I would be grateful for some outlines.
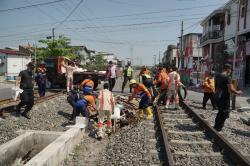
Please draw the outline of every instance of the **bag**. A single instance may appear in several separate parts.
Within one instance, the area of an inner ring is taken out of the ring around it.
[[[114,112],[111,116],[111,119],[120,119],[120,114],[121,110],[119,106],[118,108],[117,104],[114,108]]]
[[[17,100],[17,98],[19,95],[20,94],[24,91],[18,87],[14,86],[16,87],[12,87],[11,92],[12,99],[15,101]]]

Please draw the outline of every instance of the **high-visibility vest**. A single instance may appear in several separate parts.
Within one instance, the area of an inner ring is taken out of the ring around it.
[[[132,67],[128,67],[127,72],[127,76],[130,77],[132,76],[133,71]]]

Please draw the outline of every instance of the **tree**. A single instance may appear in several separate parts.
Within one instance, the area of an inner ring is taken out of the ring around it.
[[[52,39],[45,39],[39,40],[39,42],[46,45],[46,47],[44,48],[38,48],[37,55],[37,59],[40,60],[47,59],[45,58],[51,57],[55,57],[60,56],[67,57],[71,59],[75,59],[77,56],[77,55],[73,53],[72,49],[69,47],[70,41],[70,39],[62,35],[60,35],[58,39],[50,40]]]
[[[103,56],[102,54],[98,54],[94,56],[89,56],[88,59],[89,62],[86,65],[87,70],[93,71],[94,70],[102,71],[106,70],[106,66],[107,62],[104,58],[103,60]]]

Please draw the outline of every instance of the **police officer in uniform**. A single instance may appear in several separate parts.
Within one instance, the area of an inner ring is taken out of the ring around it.
[[[16,82],[16,86],[19,86],[23,91],[20,95],[21,102],[18,105],[16,109],[18,117],[20,114],[25,117],[28,119],[30,119],[29,111],[31,110],[34,104],[34,90],[33,92],[34,87],[34,83],[33,79],[34,73],[33,74],[34,69],[34,65],[33,62],[29,62],[27,65],[27,69],[20,72],[18,77],[17,78]],[[23,113],[21,114],[21,110],[22,106],[25,109]]]
[[[128,81],[129,83],[130,81],[133,77],[133,67],[132,69],[131,64],[129,61],[124,70],[124,80],[122,86],[122,94],[124,91],[124,89]],[[130,94],[132,92],[132,88],[130,88]]]

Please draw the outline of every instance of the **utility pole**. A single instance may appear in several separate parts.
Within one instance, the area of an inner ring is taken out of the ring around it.
[[[181,35],[180,48],[180,57],[181,61],[180,59],[181,65],[181,69],[185,68],[184,67],[184,63],[183,50],[183,22],[182,20],[181,27]]]
[[[34,49],[35,59],[35,66],[37,66],[37,56],[36,43],[34,47],[36,48],[34,48],[35,50]]]
[[[237,8],[236,17],[236,24],[235,35],[234,50],[233,65],[233,73],[232,78],[233,76],[232,82],[236,90],[237,86],[237,79],[235,73],[236,63],[236,59],[238,47],[238,27],[239,19],[240,15],[239,17],[240,4],[240,0],[236,0],[238,1],[236,3],[238,4]],[[235,110],[236,106],[236,95],[232,95],[232,110]]]
[[[159,50],[159,65],[161,62],[161,52]]]
[[[156,64],[156,55],[153,55],[154,59],[154,67]]]
[[[52,28],[52,36],[53,42],[54,44],[55,33],[54,35],[55,28]]]
[[[130,52],[131,56],[130,54],[131,58],[131,64],[133,64],[133,56],[134,48],[132,44],[130,46]]]

